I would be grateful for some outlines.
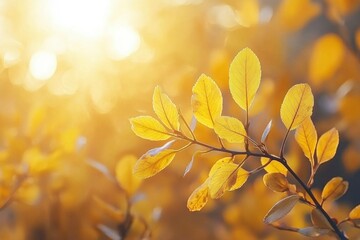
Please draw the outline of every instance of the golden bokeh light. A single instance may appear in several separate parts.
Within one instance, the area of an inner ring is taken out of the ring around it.
[[[56,70],[57,64],[57,60],[56,55],[52,53],[47,51],[39,51],[35,53],[34,53],[31,58],[30,60],[29,69],[32,76],[36,79],[42,81],[50,79],[52,77]]]
[[[133,53],[139,48],[141,40],[139,34],[135,29],[128,25],[120,24],[117,26],[115,26],[110,30],[109,35],[109,42],[108,55],[111,59],[118,60],[122,59],[127,57]]]

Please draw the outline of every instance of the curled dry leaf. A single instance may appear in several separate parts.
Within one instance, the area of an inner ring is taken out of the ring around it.
[[[154,111],[163,124],[170,129],[175,130],[179,130],[180,125],[179,120],[179,114],[176,106],[166,94],[162,92],[161,88],[158,86],[156,86],[153,95],[153,107]]]
[[[279,173],[268,173],[263,176],[263,178],[264,184],[270,189],[275,192],[283,192],[288,190],[289,188],[289,184],[287,179],[283,174]]]
[[[299,200],[301,198],[297,195],[291,195],[282,199],[275,204],[269,211],[264,218],[264,222],[268,224],[272,223],[282,218],[288,214],[293,208]]]
[[[210,128],[214,128],[215,119],[221,116],[222,112],[223,102],[222,93],[217,85],[214,80],[204,74],[202,74],[197,81],[193,87],[192,90],[193,95],[192,96],[191,102],[193,110],[193,113],[197,121]]]
[[[134,167],[133,172],[137,177],[144,179],[152,176],[156,174],[162,170],[169,165],[174,158],[177,152],[176,150],[171,149],[167,149],[163,151],[162,151],[156,155],[154,155],[144,154],[136,163]]]
[[[334,177],[326,184],[322,192],[321,196],[323,201],[325,201],[329,199],[334,200],[338,199],[339,198],[345,194],[348,188],[348,182],[343,180],[343,178],[339,177]]]
[[[328,234],[331,232],[329,229],[322,229],[314,227],[305,227],[307,228],[302,228],[298,230],[298,234],[299,233],[305,236],[310,237],[317,237]]]
[[[215,122],[214,129],[217,135],[221,138],[226,140],[231,143],[243,143],[246,136],[246,132],[244,127],[241,121],[232,117],[222,116],[217,118]]]
[[[324,163],[330,160],[335,156],[339,142],[339,136],[338,131],[334,128],[332,128],[321,136],[318,141],[316,153],[317,153],[317,160],[319,165]]]
[[[323,214],[322,215],[321,211],[316,208],[313,208],[311,214],[311,220],[313,224],[316,228],[323,229],[328,229],[332,230],[332,228],[330,224]]]
[[[150,140],[156,141],[161,140],[165,140],[171,137],[171,136],[167,131],[167,130],[159,121],[154,118],[150,116],[138,116],[140,117],[131,118],[130,120],[132,131],[138,136],[145,139]]]
[[[286,127],[289,131],[297,128],[304,120],[312,115],[314,103],[314,98],[310,86],[307,84],[297,84],[290,88],[285,96],[280,109],[280,114],[282,121]]]
[[[235,57],[230,66],[229,71],[229,86],[231,94],[236,103],[243,109],[248,112],[260,84],[261,74],[261,66],[259,60],[253,51],[249,48],[245,48],[238,53]]]

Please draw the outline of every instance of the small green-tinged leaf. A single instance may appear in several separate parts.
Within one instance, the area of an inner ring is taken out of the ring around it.
[[[157,86],[154,91],[153,96],[153,107],[154,111],[158,117],[163,123],[164,125],[170,129],[175,130],[179,130],[180,125],[179,120],[179,114],[177,109],[176,106],[166,94],[162,92],[161,87]]]
[[[314,125],[310,117],[304,120],[302,124],[298,127],[295,134],[295,138],[297,142],[301,148],[304,154],[309,160],[312,166],[314,166],[315,162],[314,161],[314,155],[317,142],[317,133]]]
[[[298,195],[291,195],[282,199],[275,204],[266,215],[264,218],[264,222],[267,224],[273,223],[274,222],[282,218],[288,214],[293,208],[296,204],[300,198]]]
[[[270,189],[275,192],[283,192],[288,190],[289,188],[289,183],[287,179],[283,174],[279,173],[268,173],[263,176],[263,181],[266,186]]]
[[[193,192],[188,199],[187,204],[189,211],[200,211],[206,204],[208,200],[209,190],[208,185],[208,181],[205,181],[205,182],[193,191]]]
[[[165,140],[171,137],[167,132],[167,130],[159,121],[154,118],[150,116],[138,116],[140,117],[131,118],[130,121],[132,126],[131,127],[134,133],[138,136],[145,139],[156,141],[161,140]]]
[[[229,86],[231,94],[236,103],[243,109],[248,112],[260,84],[261,74],[261,66],[259,60],[253,51],[249,48],[245,48],[238,53],[235,57],[230,66],[229,73]]]
[[[214,129],[217,135],[221,138],[226,140],[231,143],[243,143],[246,136],[246,132],[244,127],[241,121],[233,117],[221,116],[222,117],[218,117],[215,121]]]
[[[333,128],[326,132],[320,137],[318,142],[316,151],[317,155],[317,160],[319,165],[324,163],[330,160],[335,156],[339,142],[339,136],[338,131],[334,128]]]
[[[297,128],[304,120],[312,115],[314,103],[314,98],[309,85],[307,84],[297,84],[290,88],[285,96],[280,110],[280,114],[282,121],[286,127],[289,131]]]
[[[215,119],[221,116],[222,113],[223,101],[222,95],[220,90],[216,83],[209,77],[204,74],[202,74],[199,78],[195,84],[192,89],[192,93],[193,93],[191,101],[192,106],[194,115],[197,121],[210,128],[214,128]]]
[[[156,155],[148,154],[144,154],[136,163],[134,167],[133,172],[137,177],[144,179],[152,176],[156,174],[162,170],[169,165],[174,158],[176,154],[176,150],[171,149],[167,149],[165,150],[160,152]]]
[[[314,227],[305,227],[307,228],[302,228],[298,230],[298,234],[299,233],[305,236],[310,237],[317,237],[328,234],[331,232],[329,229],[322,229]]]
[[[343,180],[343,178],[339,177],[334,177],[326,184],[322,192],[321,196],[323,201],[328,200],[328,199],[335,200],[339,198],[345,194],[348,188],[348,182]]]
[[[271,173],[281,173],[286,176],[287,174],[287,169],[279,162],[274,160],[272,161],[268,164],[268,162],[271,160],[268,158],[263,157],[262,156],[261,161],[262,166],[266,166],[264,168],[266,172]]]

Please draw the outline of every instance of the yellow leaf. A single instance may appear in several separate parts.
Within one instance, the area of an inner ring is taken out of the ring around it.
[[[321,196],[323,201],[328,200],[328,199],[335,200],[339,198],[345,194],[348,188],[348,182],[343,180],[343,178],[339,177],[334,177],[326,184],[322,192]]]
[[[332,128],[320,137],[318,142],[316,151],[317,155],[317,160],[319,165],[326,162],[330,160],[335,156],[337,149],[339,141],[339,136],[338,131],[334,128]]]
[[[223,100],[221,92],[219,88],[214,81],[209,77],[204,74],[202,74],[199,78],[195,84],[192,89],[192,93],[193,93],[191,101],[192,106],[194,115],[197,120],[204,125],[212,129],[214,126],[215,119],[221,116]]]
[[[360,219],[360,205],[358,205],[354,208],[353,208],[349,214],[349,219],[354,220]]]
[[[137,160],[135,156],[131,155],[127,155],[123,157],[122,157],[118,163],[117,164],[115,169],[116,177],[117,180],[122,187],[124,189],[131,195],[137,190],[141,183],[141,179],[132,174],[132,170]]]
[[[260,84],[261,74],[261,68],[259,60],[253,51],[249,48],[245,48],[236,55],[230,66],[229,73],[229,86],[231,94],[236,103],[243,109],[248,112]]]
[[[244,127],[241,121],[232,117],[222,116],[217,118],[215,122],[214,129],[217,135],[221,138],[226,140],[231,143],[243,143],[246,136],[246,132]]]
[[[322,213],[317,208],[313,208],[311,214],[311,220],[314,226],[320,229],[331,229],[332,231],[332,228],[330,224]]]
[[[205,182],[193,191],[193,192],[188,199],[187,204],[188,209],[191,211],[200,211],[206,204],[208,200],[209,191],[208,186],[208,181],[205,181]]]
[[[245,170],[242,168],[238,168],[237,173],[236,175],[231,175],[228,183],[229,189],[229,191],[232,191],[241,188],[242,186],[247,180],[249,176],[249,172]],[[233,179],[230,178],[233,176]]]
[[[249,175],[247,171],[243,169],[238,167],[238,165],[231,162],[227,162],[228,158],[220,160],[215,164],[210,172],[209,177],[209,192],[211,198],[219,198],[223,195],[225,191],[231,191],[240,188],[246,181]]]
[[[137,177],[144,179],[152,176],[156,174],[162,170],[169,165],[174,158],[176,154],[176,151],[172,149],[167,149],[155,155],[148,154],[144,154],[136,163],[134,167],[133,172]]]
[[[138,116],[140,117],[131,118],[130,121],[132,126],[131,127],[134,133],[138,136],[145,139],[157,141],[155,140],[165,140],[171,137],[164,126],[157,120],[154,118],[150,116]]]
[[[314,161],[314,156],[317,140],[317,133],[313,123],[310,117],[306,119],[305,119],[302,124],[298,127],[295,134],[295,138],[297,142],[301,148],[304,153],[304,154],[310,161],[312,166],[314,166],[315,162]]]
[[[272,160],[265,168],[264,168],[266,172],[271,173],[280,173],[286,176],[287,174],[287,170],[280,162]],[[262,157],[261,160],[261,162],[262,166],[263,166],[269,162],[269,159],[267,158]]]
[[[309,76],[314,85],[319,85],[330,78],[335,74],[342,62],[345,54],[345,47],[341,39],[335,34],[326,34],[316,41],[310,60],[309,72]]]
[[[312,115],[313,108],[314,104],[314,99],[311,90],[310,86],[307,84],[297,84],[290,88],[285,96],[285,97],[281,106],[280,112],[281,118],[284,124],[288,130],[292,130],[297,128],[304,120]]]
[[[263,176],[263,178],[264,184],[270,189],[275,192],[283,192],[288,190],[289,188],[289,184],[287,179],[283,174],[279,173],[268,173]]]
[[[154,111],[158,117],[164,124],[164,125],[170,129],[175,130],[179,130],[180,123],[179,122],[179,115],[176,106],[166,94],[162,92],[161,87],[157,86],[154,91],[153,96],[153,107]]]
[[[282,218],[288,214],[296,204],[300,198],[298,195],[291,195],[289,196],[284,198],[277,202],[269,211],[264,218],[264,222],[267,224],[273,223],[274,222]]]
[[[221,168],[224,164],[229,163],[233,160],[232,159],[231,157],[225,157],[219,160],[214,164],[210,170],[209,175],[209,177],[212,177],[216,172],[219,168]]]

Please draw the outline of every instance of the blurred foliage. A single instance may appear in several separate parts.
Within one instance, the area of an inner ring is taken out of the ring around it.
[[[14,0],[0,0],[0,167],[0,239],[120,239],[120,235],[133,239],[145,238],[162,239],[298,239],[297,234],[277,230],[262,224],[263,217],[280,196],[263,186],[261,177],[252,177],[243,189],[226,194],[222,199],[208,202],[202,213],[190,213],[185,206],[190,193],[204,181],[211,166],[220,157],[215,155],[198,156],[189,174],[183,177],[184,170],[196,148],[180,153],[168,169],[142,183],[128,171],[146,149],[157,147],[156,143],[142,141],[132,133],[128,118],[152,112],[150,101],[155,86],[160,85],[182,111],[186,119],[191,117],[190,103],[191,89],[200,74],[205,73],[214,79],[223,93],[225,113],[242,118],[243,114],[231,99],[228,84],[229,63],[240,49],[250,47],[260,59],[262,66],[262,83],[251,111],[253,129],[252,134],[258,139],[269,120],[274,121],[268,144],[269,151],[276,151],[285,132],[279,117],[279,109],[287,90],[296,83],[308,81],[315,97],[313,120],[319,135],[334,126],[339,130],[340,139],[339,148],[334,160],[320,169],[318,175],[323,177],[314,183],[315,188],[321,188],[335,176],[341,176],[350,183],[348,191],[342,200],[329,207],[331,215],[341,219],[346,217],[352,206],[360,203],[358,188],[360,163],[360,111],[357,105],[360,101],[360,2],[355,0],[223,0],[99,1],[108,5],[96,5],[98,1]],[[287,149],[289,163],[305,179],[308,173],[309,164],[291,135]],[[200,139],[217,142],[215,137],[200,124],[195,131]],[[289,216],[288,222],[298,226],[306,226],[309,220]],[[305,209],[295,207],[293,216],[303,215]],[[359,231],[353,231],[351,236],[355,239],[359,237]]]

